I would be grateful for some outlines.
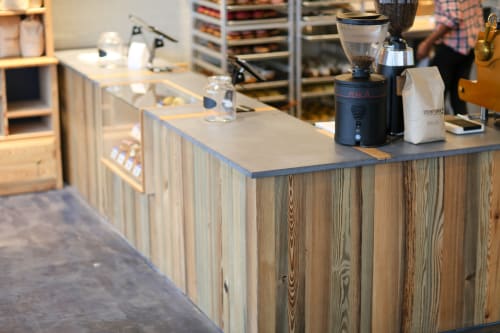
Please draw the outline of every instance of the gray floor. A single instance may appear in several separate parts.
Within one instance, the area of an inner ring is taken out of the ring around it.
[[[62,190],[14,196],[0,197],[0,333],[35,333],[124,332],[221,332],[218,328],[185,297],[171,282],[161,275],[137,252],[106,223],[99,218],[78,196],[70,187]]]

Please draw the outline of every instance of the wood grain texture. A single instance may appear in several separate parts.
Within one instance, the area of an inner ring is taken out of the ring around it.
[[[360,246],[360,196],[358,178],[358,169],[341,169],[333,171],[333,192],[331,197],[333,206],[333,234],[331,251],[332,261],[332,281],[330,298],[332,303],[330,312],[332,326],[329,331],[340,332],[359,332],[360,296]]]
[[[404,320],[404,332],[417,332],[426,331],[430,332],[436,330],[439,305],[440,281],[439,277],[440,269],[440,253],[442,244],[443,204],[443,160],[437,159],[412,161],[407,163],[407,168],[406,182],[413,185],[407,187],[406,191],[410,192],[411,211],[408,217],[407,234],[407,264],[405,284],[405,300],[408,311]],[[412,256],[411,261],[408,256]]]
[[[145,158],[152,188],[151,193],[145,196],[132,193],[126,184],[110,172],[105,172],[106,188],[102,191],[106,209],[117,228],[133,241],[135,246],[150,256],[154,264],[188,294],[198,307],[227,332],[431,332],[500,320],[499,258],[500,254],[498,224],[500,208],[498,189],[500,153],[488,152],[290,175],[251,179],[152,118],[144,117],[143,128],[149,144]]]
[[[246,256],[247,284],[246,288],[247,292],[246,317],[246,323],[245,332],[252,333],[257,333],[259,320],[258,312],[258,292],[259,288],[258,279],[258,254],[257,219],[257,203],[256,199],[257,195],[257,181],[254,179],[245,178],[246,186],[246,224],[245,228],[246,232]]]
[[[329,332],[331,324],[330,310],[331,304],[330,296],[331,294],[331,269],[329,264],[332,259],[331,247],[333,235],[333,226],[331,222],[333,214],[333,206],[330,200],[323,199],[329,197],[332,190],[332,176],[330,172],[320,172],[310,176],[311,183],[315,191],[307,193],[311,202],[310,218],[305,221],[306,243],[306,252],[305,301],[306,306],[305,313],[306,322],[305,327],[305,332]],[[323,286],[318,289],[317,286]]]
[[[275,187],[278,186],[274,178],[267,178],[257,181],[256,188],[256,194],[259,199],[256,203],[256,210],[258,213],[256,222],[257,260],[257,291],[257,306],[258,312],[257,321],[257,332],[269,333],[276,331],[277,319],[276,311],[278,302],[286,309],[287,294],[282,292],[279,299],[277,296],[279,276],[277,276],[278,270],[277,256],[276,254],[279,235],[277,232],[275,223],[276,207]],[[288,230],[286,230],[284,235],[288,235]]]
[[[0,136],[4,136],[8,134],[8,122],[7,113],[2,111],[2,115],[0,117]],[[1,98],[0,103],[1,110],[7,110],[7,99],[5,98]],[[0,96],[6,96],[6,86],[7,85],[4,84],[0,85]],[[4,82],[5,80],[5,69],[0,69],[0,82]]]
[[[164,266],[163,243],[165,235],[165,231],[163,228],[162,217],[163,219],[163,207],[160,194],[163,192],[166,185],[161,173],[161,168],[153,168],[153,166],[159,165],[163,159],[161,153],[161,141],[157,139],[160,137],[160,126],[153,123],[151,119],[147,119],[144,123],[149,125],[143,127],[148,130],[147,133],[157,140],[151,141],[149,142],[153,143],[150,150],[152,153],[151,159],[147,165],[145,171],[149,171],[153,179],[155,179],[153,192],[155,193],[154,198],[154,205],[157,210],[153,220],[150,222],[151,232],[151,261],[157,266],[161,272],[165,272],[166,267]]]
[[[304,190],[300,181],[301,176],[288,176],[288,268],[288,326],[289,332],[301,332],[305,329],[302,315],[303,308],[303,304],[302,300],[304,291],[304,280],[303,271],[304,273],[303,247],[304,233],[302,229],[303,225],[301,222],[303,221],[301,214],[303,214],[300,205],[301,203],[300,198]]]
[[[196,190],[193,199],[195,207],[196,235],[196,254],[198,258],[204,258],[204,260],[198,260],[196,263],[197,276],[202,276],[205,278],[197,280],[198,299],[201,309],[213,320],[220,326],[222,323],[222,296],[223,284],[221,266],[221,229],[220,186],[220,174],[217,167],[219,162],[215,157],[211,156],[200,148],[196,147],[193,149],[194,161],[194,167],[196,170],[194,177]]]
[[[476,214],[477,218],[474,232],[476,239],[474,243],[475,264],[474,277],[474,297],[473,301],[474,307],[473,323],[481,323],[491,320],[488,312],[486,306],[488,291],[488,261],[490,222],[490,200],[491,192],[490,188],[491,180],[491,154],[487,153],[477,155],[473,162],[473,167],[480,177],[478,177],[472,193],[478,198],[476,204],[477,209]]]
[[[182,143],[182,158],[183,206],[184,210],[183,214],[184,222],[184,232],[185,254],[186,294],[197,303],[197,289],[196,282],[197,278],[196,271],[196,247],[195,232],[194,203],[192,199],[196,190],[197,190],[194,185],[194,179],[193,175],[194,171],[193,156],[193,145]]]
[[[246,328],[247,280],[246,260],[247,256],[246,233],[246,214],[245,210],[246,198],[245,185],[246,187],[245,177],[226,164],[220,164],[221,179],[222,233],[222,269],[224,301],[224,311],[223,315],[224,321],[224,330],[232,332],[244,332]]]
[[[167,167],[157,166],[164,168],[164,178],[168,183],[167,191],[157,195],[164,195],[163,206],[165,211],[163,223],[168,231],[170,232],[166,233],[167,239],[165,248],[167,261],[166,265],[168,266],[167,274],[182,291],[186,291],[184,231],[184,221],[183,217],[184,213],[183,186],[183,168]],[[180,137],[162,130],[161,140],[165,145],[161,156],[169,156],[169,163],[162,163],[165,165],[182,165],[182,150]]]
[[[374,272],[374,226],[375,219],[374,214],[376,205],[375,201],[374,192],[376,187],[375,180],[375,167],[365,167],[361,169],[360,190],[360,203],[362,201],[360,242],[361,242],[360,256],[361,260],[360,265],[360,320],[359,328],[360,332],[370,332],[372,329],[372,315]]]
[[[372,306],[371,329],[367,331],[394,333],[400,332],[402,323],[401,310],[403,295],[405,224],[406,219],[404,206],[405,194],[403,188],[403,169],[401,163],[392,163],[390,164],[378,165],[374,167],[374,213],[373,240],[373,265]]]
[[[463,204],[467,199],[468,168],[467,156],[460,155],[446,158],[444,167],[446,178],[444,179],[445,193],[444,201],[443,244],[441,258],[441,280],[443,281],[439,297],[440,301],[440,308],[438,322],[438,326],[439,330],[448,330],[468,325],[467,321],[462,318],[465,308],[465,298],[464,294],[466,277],[464,260],[465,254],[464,242],[466,221],[468,206]]]
[[[490,169],[490,174],[488,178],[490,179],[489,204],[489,221],[488,244],[487,268],[488,274],[486,302],[486,312],[485,321],[490,322],[498,321],[500,317],[500,230],[500,194],[498,190],[500,187],[500,152],[496,151],[491,153]]]

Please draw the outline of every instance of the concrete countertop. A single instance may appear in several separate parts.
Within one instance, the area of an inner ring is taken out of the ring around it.
[[[325,134],[310,124],[297,119],[279,111],[270,111],[240,114],[235,122],[221,124],[205,122],[202,117],[190,118],[163,118],[156,112],[146,112],[147,116],[156,118],[185,138],[221,159],[251,178],[285,175],[375,164],[406,161],[496,150],[500,150],[500,130],[488,126],[485,132],[480,134],[458,135],[447,133],[444,141],[416,145],[405,142],[400,138],[386,145],[376,148],[362,149],[336,144],[331,136]]]
[[[382,163],[395,162],[479,152],[500,149],[500,130],[489,126],[484,133],[459,136],[447,133],[446,141],[414,145],[399,139],[384,146],[369,150],[336,144],[332,137],[324,134],[309,124],[239,93],[237,99],[239,104],[251,106],[266,112],[239,113],[236,121],[224,124],[210,123],[203,120],[201,102],[178,110],[150,110],[146,108],[146,116],[155,118],[184,137],[226,162],[248,176],[253,178],[309,172]],[[69,67],[91,80],[101,85],[111,85],[115,83],[151,80],[165,81],[201,96],[207,81],[205,76],[187,71],[182,73],[153,73],[147,70],[130,70],[126,68],[105,69],[81,59],[78,55],[92,52],[87,50],[58,51],[56,55],[63,66]],[[167,117],[180,112],[198,114],[193,117]]]
[[[335,144],[332,138],[321,133],[310,124],[288,115],[281,111],[268,111],[264,112],[252,112],[239,114],[235,121],[227,123],[212,123],[205,121],[202,117],[164,120],[164,124],[195,144],[205,149],[249,177],[255,178],[308,172],[347,167],[352,167],[364,164],[376,163],[376,159],[351,147],[347,147]],[[158,112],[146,112],[146,116],[160,119]]]

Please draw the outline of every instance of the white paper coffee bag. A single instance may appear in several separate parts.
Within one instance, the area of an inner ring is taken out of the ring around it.
[[[402,92],[404,120],[404,140],[415,144],[429,142],[445,140],[444,111],[444,83],[437,67],[433,66],[431,67],[424,67],[410,68],[405,70],[402,75],[406,77]]]

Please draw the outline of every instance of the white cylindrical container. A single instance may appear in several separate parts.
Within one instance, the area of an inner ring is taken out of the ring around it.
[[[2,0],[1,2],[3,11],[4,10],[24,10],[28,9],[30,0]]]
[[[212,76],[208,78],[209,82],[205,90],[203,102],[204,108],[206,113],[205,120],[212,122],[229,122],[236,119],[235,91],[229,76],[221,75],[216,76]]]
[[[29,0],[29,7],[32,8],[38,8],[42,7],[43,3],[43,1],[41,0]]]
[[[44,54],[44,28],[43,24],[39,18],[35,16],[30,16],[21,21],[20,26],[20,43],[21,55],[24,57],[38,57]]]

